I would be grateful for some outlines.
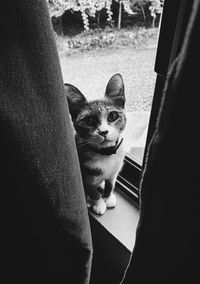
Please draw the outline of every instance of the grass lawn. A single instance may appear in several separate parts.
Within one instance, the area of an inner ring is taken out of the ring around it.
[[[151,106],[152,98],[155,82],[156,75],[154,71],[154,66],[156,51],[156,42],[152,45],[136,49],[132,46],[123,47],[115,49],[105,49],[72,54],[69,56],[64,52],[60,52],[60,60],[64,81],[72,84],[79,88],[88,99],[98,98],[104,95],[106,85],[111,76],[120,72],[124,79],[126,94],[126,102],[127,111],[149,111]]]

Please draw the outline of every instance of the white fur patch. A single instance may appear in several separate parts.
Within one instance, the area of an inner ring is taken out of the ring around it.
[[[107,208],[112,208],[116,207],[116,200],[117,202],[116,195],[114,193],[110,193],[112,194],[106,199],[104,199],[107,206]]]
[[[108,156],[104,155],[96,154],[94,158],[90,161],[85,164],[92,168],[96,168],[100,169],[103,173],[103,179],[108,179],[113,176],[117,176],[122,167],[125,154],[124,150],[123,149],[121,145],[116,154]]]
[[[101,198],[99,199],[96,201],[93,200],[91,205],[90,203],[90,206],[93,212],[99,215],[103,215],[105,212],[107,208],[106,204],[104,200],[104,199]]]

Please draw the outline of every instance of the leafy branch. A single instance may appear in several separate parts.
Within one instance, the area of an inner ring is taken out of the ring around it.
[[[137,5],[142,11],[144,19],[146,18],[144,10],[144,5],[149,5],[149,9],[152,20],[152,26],[155,26],[155,21],[157,14],[160,14],[162,10],[164,0],[46,0],[48,5],[49,11],[51,17],[57,17],[62,16],[65,11],[70,10],[81,13],[82,20],[83,22],[84,30],[89,30],[89,16],[96,17],[98,23],[100,20],[100,12],[102,9],[106,9],[108,23],[111,23],[113,14],[112,10],[112,6],[113,2],[117,2],[119,4],[118,19],[118,29],[122,28],[121,27],[122,13],[122,5],[125,12],[133,15],[137,13],[134,9]]]

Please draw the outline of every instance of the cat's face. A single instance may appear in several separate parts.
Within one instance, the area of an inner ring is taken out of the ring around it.
[[[105,147],[114,146],[116,142],[119,138],[121,133],[125,128],[126,120],[124,106],[125,102],[124,87],[122,76],[116,73],[110,80],[107,85],[105,94],[103,99],[94,101],[88,102],[82,93],[78,89],[71,85],[65,84],[66,91],[69,107],[73,122],[80,143],[87,143],[94,147]]]

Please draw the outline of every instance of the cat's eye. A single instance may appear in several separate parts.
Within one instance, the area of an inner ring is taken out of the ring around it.
[[[110,112],[107,118],[107,119],[109,122],[113,122],[117,120],[119,117],[119,113],[117,111],[114,111]]]
[[[94,117],[88,116],[89,117],[85,117],[83,120],[83,123],[88,126],[94,126],[96,123],[96,121]]]

